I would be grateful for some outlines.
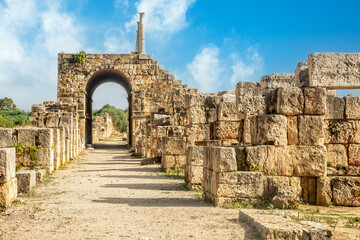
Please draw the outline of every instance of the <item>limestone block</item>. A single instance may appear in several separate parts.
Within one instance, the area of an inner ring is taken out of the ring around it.
[[[280,115],[268,114],[270,115],[264,115],[253,117],[251,117],[251,126],[252,140],[252,144],[259,145],[265,144],[269,145],[269,144],[278,146],[283,145],[287,145],[287,121],[286,116]]]
[[[303,116],[299,116],[298,119],[298,143],[301,145],[323,145],[324,143],[324,118],[321,116],[314,116],[307,115]]]
[[[298,143],[298,129],[297,116],[288,116],[287,119],[287,133],[288,145],[297,145]]]
[[[215,173],[215,175],[212,179],[211,185],[216,187],[212,192],[215,196],[222,197],[250,198],[261,198],[264,194],[264,179],[263,175],[259,172],[252,172],[243,171],[239,172]]]
[[[266,176],[267,186],[267,196],[270,200],[274,207],[284,209],[291,208],[295,208],[300,199],[301,193],[301,189],[300,178],[294,177],[272,176]]]
[[[264,145],[260,146],[254,146],[246,147],[246,165],[248,170],[253,171],[263,171],[264,164],[267,158],[267,147]]]
[[[290,87],[294,87],[295,85],[295,75],[293,74],[279,73],[274,74],[268,75],[261,77],[260,87],[261,85],[262,90],[274,89],[282,87],[285,88]]]
[[[305,88],[304,91],[305,106],[304,111],[305,114],[322,115],[326,114],[325,113],[326,105],[326,88],[316,87],[314,88]]]
[[[206,96],[205,101],[205,108],[217,108],[217,107],[219,104],[221,100],[221,96],[215,95],[209,95],[211,96]]]
[[[185,146],[186,148],[186,142],[184,138],[180,137],[163,137],[162,141],[163,143],[162,150],[163,154],[170,155],[186,155],[186,151]]]
[[[202,146],[189,146],[187,149],[187,165],[190,166],[203,166],[204,158],[204,147]]]
[[[229,121],[219,121],[215,123],[214,134],[215,139],[238,139],[238,136],[239,122]]]
[[[265,114],[266,112],[266,105],[264,97],[260,96],[239,96],[241,97],[237,97],[237,103],[236,101],[237,106],[238,118],[240,119],[244,119],[254,115],[258,115]]]
[[[208,95],[202,94],[186,94],[185,97],[185,108],[198,107],[204,107],[205,105],[205,100],[207,96]]]
[[[196,143],[205,141],[206,140],[210,139],[210,126],[206,124],[192,124],[194,125],[189,125],[185,127],[185,136],[187,137],[187,141],[188,141],[190,145],[197,145]]]
[[[309,86],[309,79],[308,66],[308,62],[306,61],[301,61],[303,62],[299,62],[295,71],[295,86],[298,87],[305,87]]]
[[[237,109],[236,101],[232,101],[234,102],[222,102],[219,104],[218,111],[218,120],[221,121],[236,121],[238,120]]]
[[[30,191],[36,184],[36,179],[35,170],[28,170],[24,171],[20,171],[16,172],[17,183],[18,193],[26,193]]]
[[[345,97],[345,103],[346,101],[345,108],[345,118],[348,119],[360,119],[360,100],[358,96],[353,94],[349,94],[349,95]]]
[[[268,145],[267,148],[267,157],[263,165],[263,172],[268,175],[283,176],[292,176],[293,174],[294,169],[293,164],[293,160],[295,157],[295,149],[297,149],[293,146],[272,146]]]
[[[294,172],[296,176],[311,177],[320,177],[325,175],[326,173],[327,162],[326,161],[326,148],[323,146],[296,146],[293,162]]]
[[[337,97],[338,95],[338,94],[337,90],[331,90],[327,89],[326,92],[326,96],[330,96]]]
[[[51,148],[42,147],[37,150],[37,163],[44,167],[52,167],[53,170],[54,164],[54,150],[50,147]]]
[[[239,138],[239,143],[242,145],[250,145],[252,140],[251,139],[251,121],[248,117],[247,119],[244,119],[240,120],[239,125],[239,130],[238,134]]]
[[[311,204],[315,204],[316,202],[316,194],[317,188],[316,190],[317,179],[312,177],[301,177],[301,184],[302,192],[301,197],[304,202]]]
[[[269,89],[264,91],[264,95],[266,106],[266,113],[269,114],[275,114],[278,112],[276,111],[277,105],[277,97],[278,89]]]
[[[14,141],[13,136],[13,129],[4,128],[0,128],[0,148],[6,148],[12,146],[16,144],[16,141]]]
[[[154,126],[166,126],[171,124],[171,116],[167,114],[159,114],[155,113],[151,115],[151,125]]]
[[[57,127],[59,124],[59,117],[57,116],[49,116],[45,118],[45,126],[48,127]]]
[[[261,96],[262,94],[260,83],[256,82],[238,82],[236,85],[236,97],[241,97],[246,96],[250,97],[257,96]]]
[[[32,107],[32,112],[45,112],[45,105],[43,104],[33,104]]]
[[[338,143],[339,144],[360,143],[360,121],[356,121],[352,120],[344,121],[329,120],[325,122],[325,142],[328,143],[334,144]]]
[[[15,162],[15,148],[0,148],[0,184],[3,183],[9,182],[11,179],[15,178],[15,173],[16,169]]]
[[[4,209],[10,207],[12,202],[16,200],[18,191],[17,186],[17,178],[12,178],[11,180],[5,183],[0,184],[0,208]]]
[[[354,166],[360,166],[360,144],[350,144],[348,148],[349,164],[349,165]]]
[[[345,107],[345,102],[344,98],[340,97],[332,96],[326,96],[326,113],[325,118],[328,119],[344,119]]]
[[[278,114],[291,115],[298,115],[303,113],[304,107],[304,98],[303,93],[301,89],[296,87],[290,87],[286,88],[279,88],[277,92],[277,101],[276,110]]]
[[[203,167],[201,166],[189,166],[188,177],[187,175],[188,182],[192,184],[193,185],[202,185],[203,181]]]
[[[344,206],[352,206],[359,207],[360,205],[360,194],[359,196],[360,188],[360,177],[333,177],[331,180],[331,184],[333,191],[333,201],[335,205]]]
[[[53,147],[54,141],[54,130],[49,128],[43,128],[38,130],[39,141],[39,145],[42,147],[49,148]]]
[[[205,108],[203,107],[192,107],[188,109],[187,110],[187,124],[204,124],[206,123],[206,119]]]
[[[35,146],[35,138],[37,130],[38,129],[32,128],[16,128],[18,140],[18,144],[22,143],[20,144],[23,146]]]
[[[230,147],[207,147],[211,149],[210,152],[210,160],[211,162],[210,169],[214,171],[215,172],[232,172],[237,171],[236,153],[234,148]]]
[[[184,127],[180,126],[169,126],[165,127],[167,128],[167,136],[172,137],[179,137],[184,136]]]
[[[315,86],[331,88],[336,89],[360,88],[360,73],[359,69],[360,59],[360,53],[314,53],[308,55],[309,75],[309,80],[310,86]]]
[[[344,145],[340,144],[328,144],[327,146],[326,144],[327,154],[327,163],[331,163],[333,167],[347,167],[348,165],[348,159],[347,150]]]
[[[331,178],[327,177],[319,177],[318,179],[317,177],[316,192],[316,205],[320,205],[323,206],[329,204],[332,200],[331,180]]]

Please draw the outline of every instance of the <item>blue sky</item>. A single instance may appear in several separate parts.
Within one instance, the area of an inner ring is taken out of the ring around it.
[[[201,0],[79,0],[75,1],[65,0],[0,0],[0,97],[11,97],[21,109],[30,110],[32,104],[50,100],[56,100],[57,70],[57,53],[62,51],[67,52],[76,52],[83,50],[89,53],[129,53],[135,47],[135,23],[138,18],[137,12],[145,11],[146,51],[155,59],[184,83],[203,92],[216,92],[222,90],[234,90],[237,81],[259,81],[262,75],[280,72],[294,72],[298,62],[307,59],[307,54],[314,52],[360,52],[360,0],[334,1],[251,1],[229,0],[225,1]],[[95,109],[107,103],[126,108],[126,94],[121,87],[113,84],[104,84],[97,89],[94,96]]]

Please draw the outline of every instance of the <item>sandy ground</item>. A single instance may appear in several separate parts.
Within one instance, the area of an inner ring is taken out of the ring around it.
[[[67,169],[56,171],[42,184],[26,195],[0,217],[0,239],[145,239],[258,239],[256,233],[246,225],[237,221],[238,215],[238,210],[212,207],[199,199],[199,193],[186,190],[182,179],[170,179],[162,174],[159,165],[141,166],[139,158],[131,157],[128,150],[125,146],[115,142],[106,142],[107,145],[101,144],[93,151],[88,150],[77,160],[70,164]]]

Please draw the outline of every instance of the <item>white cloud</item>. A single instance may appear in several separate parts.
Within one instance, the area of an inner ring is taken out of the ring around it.
[[[125,8],[129,7],[129,0],[114,0],[113,4],[116,9],[117,7],[117,9],[125,7]]]
[[[196,55],[192,62],[187,65],[187,68],[190,72],[193,78],[199,85],[200,91],[205,92],[214,92],[219,85],[219,78],[222,72],[224,71],[222,67],[218,58],[219,53],[219,49],[215,46],[211,46],[203,49],[198,55]]]
[[[57,68],[57,53],[61,51],[79,51],[82,45],[81,29],[75,23],[74,17],[66,13],[62,12],[57,1],[52,1],[50,5],[39,0],[6,0],[0,7],[0,98],[5,97],[11,97],[20,109],[30,110],[31,104],[40,103],[46,100],[56,100]]]
[[[235,64],[231,67],[233,72],[230,81],[233,85],[234,84],[238,81],[254,81],[259,80],[263,72],[264,65],[264,61],[262,56],[258,53],[258,51],[256,47],[251,47],[249,48],[248,48],[246,53],[245,58],[239,58],[237,54],[233,54],[234,63]]]
[[[189,9],[196,0],[141,0],[135,4],[136,8],[138,12],[145,12],[144,22],[146,31],[156,34],[168,34],[170,35],[186,27],[187,26],[186,15],[187,10]],[[134,29],[139,18],[138,13],[133,16],[131,21],[126,24],[126,27],[129,31]]]

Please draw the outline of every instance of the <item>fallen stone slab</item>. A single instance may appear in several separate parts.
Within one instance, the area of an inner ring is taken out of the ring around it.
[[[146,165],[157,164],[161,163],[161,158],[157,157],[153,157],[155,158],[146,158],[141,160],[141,165]]]
[[[295,216],[299,213],[288,211],[269,211],[250,209],[240,210],[239,215],[239,221],[246,222],[254,227],[260,234],[263,239],[287,239],[302,240],[309,239],[313,240],[326,239],[331,239],[332,235],[333,234],[331,230],[318,223],[307,221],[302,221],[299,223],[295,222],[288,216],[291,215]]]
[[[18,180],[18,193],[28,193],[36,184],[36,175],[35,170],[23,170],[25,171],[20,171],[16,172],[16,177]]]

